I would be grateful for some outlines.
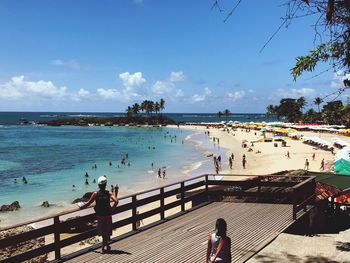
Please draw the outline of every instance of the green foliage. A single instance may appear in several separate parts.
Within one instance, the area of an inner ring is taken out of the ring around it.
[[[343,105],[342,101],[338,100],[337,101],[333,101],[329,102],[323,106],[322,114],[323,116],[324,121],[328,124],[338,124],[336,125],[342,124],[342,120],[343,114],[342,109],[343,111]]]
[[[299,99],[285,98],[281,99],[279,105],[271,105],[267,106],[266,111],[267,116],[275,115],[278,119],[285,118],[290,122],[319,123],[323,123],[333,125],[344,125],[350,128],[350,104],[346,103],[344,106],[341,100],[332,101],[325,103],[321,112],[319,107],[323,102],[321,98],[315,98],[314,104],[318,106],[318,112],[313,109],[309,109],[303,114],[302,109],[306,105],[304,97],[300,97]]]
[[[153,112],[158,113],[165,108],[165,102],[162,98],[159,102],[154,102],[150,100],[145,100],[140,104],[136,103],[131,106],[132,107],[128,106],[128,108],[126,110],[127,116],[129,117],[138,115],[140,111],[146,113],[146,115],[152,115]]]
[[[306,71],[310,72],[314,70],[318,62],[324,62],[326,61],[333,56],[331,54],[331,49],[329,48],[327,44],[321,44],[314,50],[310,51],[308,55],[304,56],[300,56],[296,58],[296,62],[295,66],[291,69],[293,78],[295,80]]]

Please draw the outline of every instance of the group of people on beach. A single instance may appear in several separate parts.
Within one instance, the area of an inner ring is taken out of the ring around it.
[[[117,206],[119,202],[118,197],[118,193],[119,189],[118,185],[112,186],[110,191],[106,190],[107,184],[107,178],[101,175],[98,179],[98,184],[99,190],[94,192],[93,193],[88,201],[79,205],[80,209],[88,208],[94,201],[95,203],[94,209],[97,217],[97,229],[98,235],[102,237],[102,245],[101,254],[108,253],[111,251],[110,242],[113,228],[112,221],[112,217],[113,211]],[[227,222],[222,218],[217,218],[215,225],[215,232],[208,236],[206,258],[206,263],[212,263],[216,262],[227,263],[231,262],[231,240],[227,235]],[[138,220],[135,227],[139,228],[143,220]],[[139,210],[135,213],[139,216]],[[111,200],[113,204],[111,207]]]
[[[321,161],[319,170],[324,171],[325,169],[325,161],[324,157]],[[310,163],[308,159],[308,158],[305,159],[304,170],[309,170]],[[314,152],[312,155],[312,160],[315,161],[316,159],[316,155]],[[289,152],[288,153],[289,155]]]
[[[217,175],[219,172],[220,167],[221,169],[221,157],[220,155],[216,157],[215,155],[213,158],[215,171]]]

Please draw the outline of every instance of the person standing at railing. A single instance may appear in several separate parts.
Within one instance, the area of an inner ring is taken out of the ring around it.
[[[118,194],[118,185],[114,189],[114,193],[110,192],[107,189],[106,191],[107,179],[105,176],[100,176],[98,180],[99,191],[94,192],[88,202],[85,203],[80,206],[81,209],[85,208],[95,201],[95,205],[94,209],[96,213],[98,222],[97,227],[98,235],[102,236],[103,241],[102,242],[102,253],[108,252],[111,249],[109,245],[110,237],[112,234],[112,208],[110,204],[111,200],[113,201],[113,208],[115,208],[119,202],[117,198]]]
[[[231,239],[227,236],[226,231],[227,233],[227,225],[225,220],[219,217],[216,221],[215,233],[212,234],[208,236],[208,242],[206,258],[206,262],[209,263],[219,262],[222,263],[230,263],[231,261]]]

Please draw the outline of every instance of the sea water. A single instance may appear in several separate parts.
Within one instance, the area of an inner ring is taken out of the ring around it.
[[[0,205],[19,201],[21,208],[18,212],[0,213],[0,227],[32,219],[69,208],[74,199],[81,197],[84,193],[93,191],[97,189],[97,184],[92,181],[105,174],[108,179],[108,187],[112,184],[119,184],[121,194],[123,195],[168,183],[189,178],[211,170],[212,158],[205,158],[205,154],[208,150],[217,154],[220,150],[205,141],[204,132],[199,132],[173,128],[121,127],[87,127],[65,126],[58,127],[5,125],[0,127]],[[166,179],[158,179],[157,172],[159,168],[166,171]],[[45,200],[54,205],[49,208],[40,207]],[[127,155],[125,165],[121,164],[121,159]],[[22,180],[23,176],[28,180],[26,185]],[[89,184],[85,184],[86,178]]]

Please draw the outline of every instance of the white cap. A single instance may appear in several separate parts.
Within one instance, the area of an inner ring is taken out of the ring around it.
[[[106,184],[107,182],[107,178],[104,176],[100,176],[98,179],[98,184]]]

